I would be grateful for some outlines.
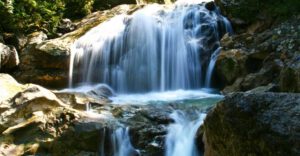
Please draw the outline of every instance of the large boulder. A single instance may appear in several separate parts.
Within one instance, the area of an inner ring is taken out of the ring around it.
[[[0,132],[7,131],[11,131],[9,127],[15,126],[23,122],[27,117],[33,115],[31,114],[38,111],[42,111],[46,112],[52,109],[59,107],[66,107],[66,105],[59,100],[55,95],[55,94],[48,90],[40,86],[31,84],[23,85],[17,82],[10,76],[6,74],[0,74],[1,93],[0,100],[1,115],[0,116],[1,120],[0,125]]]
[[[86,113],[75,110],[68,105],[64,103],[52,92],[40,86],[32,84],[20,84],[7,74],[0,74],[0,83],[1,87],[0,102],[0,147],[1,155],[47,155],[50,153],[53,155],[76,155],[85,155],[86,153],[97,154],[100,135],[100,130],[103,124],[101,120],[91,121]]]
[[[295,156],[300,154],[300,113],[300,94],[268,93],[236,93],[226,97],[220,102],[217,105],[207,116],[204,123],[204,128],[205,152],[205,156],[230,155],[273,155],[284,156],[286,155]]]
[[[227,93],[239,91],[245,91],[253,89],[260,86],[264,86],[271,83],[277,86],[280,86],[277,91],[299,92],[298,90],[299,86],[293,84],[298,84],[299,70],[298,65],[300,55],[300,51],[299,47],[300,43],[300,35],[296,32],[300,30],[299,23],[300,16],[294,17],[278,25],[272,29],[253,34],[248,33],[238,34],[231,36],[226,35],[222,38],[221,43],[222,49],[215,66],[216,78],[216,84],[220,84],[219,86],[223,91],[223,93]]]

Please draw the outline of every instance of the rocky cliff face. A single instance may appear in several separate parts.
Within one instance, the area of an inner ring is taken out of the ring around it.
[[[217,61],[215,70],[217,79],[218,79],[217,84],[223,84],[223,93],[226,93],[238,91],[247,91],[261,86],[265,86],[272,84],[276,86],[273,91],[292,92],[299,92],[299,78],[300,38],[299,30],[300,31],[299,23],[300,15],[294,16],[278,25],[271,26],[271,28],[259,33],[250,33],[248,32],[231,36],[224,36],[221,42],[222,49]]]
[[[223,14],[225,14],[231,21],[237,33],[246,30],[259,32],[267,29],[275,23],[279,23],[293,15],[298,15],[299,13],[300,2],[296,0],[277,1],[267,0],[263,1],[257,0],[215,0],[215,2],[220,8]]]
[[[245,155],[300,155],[299,148],[300,133],[299,113],[300,99],[299,94],[285,93],[273,93],[276,92],[290,92],[299,93],[299,86],[300,42],[299,11],[300,3],[292,0],[284,1],[255,1],[239,0],[235,1],[227,0],[214,0],[220,6],[221,12],[227,16],[234,26],[235,34],[231,36],[225,35],[222,39],[221,43],[222,49],[215,66],[216,82],[226,96],[208,115],[204,124],[204,128],[205,156],[231,155],[236,156]],[[234,93],[241,91],[245,93]]]
[[[299,111],[300,111],[300,94],[273,93],[237,93],[228,96],[215,107],[207,116],[204,123],[204,128],[205,132],[204,136],[205,142],[205,156],[230,155],[234,156],[247,155],[274,155],[283,156],[288,155],[295,156],[300,154],[300,125],[299,121],[300,117]]]

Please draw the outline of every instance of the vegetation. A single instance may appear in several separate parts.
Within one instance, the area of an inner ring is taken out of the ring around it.
[[[0,22],[2,30],[8,32],[23,32],[27,33],[31,32],[35,30],[43,30],[49,33],[56,32],[55,27],[57,26],[63,15],[64,7],[64,2],[61,0],[31,0],[0,0],[0,17],[6,17],[2,20]]]
[[[56,32],[57,27],[62,18],[67,18],[76,19],[81,18],[86,15],[92,12],[92,10],[105,9],[116,5],[121,3],[120,0],[57,0],[0,0],[0,16],[4,18],[0,22],[0,32],[5,32],[26,33],[24,34],[30,33],[34,31],[41,30],[51,35]],[[127,3],[134,3],[136,0],[127,0]]]

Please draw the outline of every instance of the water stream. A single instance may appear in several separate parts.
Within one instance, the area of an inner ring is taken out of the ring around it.
[[[198,129],[203,122],[204,119],[206,115],[204,114],[199,113],[199,117],[195,120],[191,120],[184,112],[180,111],[176,111],[171,114],[171,118],[175,121],[174,123],[169,125],[168,129],[168,133],[166,139],[166,156],[198,156],[201,154],[200,153],[197,149],[195,141],[195,136]]]

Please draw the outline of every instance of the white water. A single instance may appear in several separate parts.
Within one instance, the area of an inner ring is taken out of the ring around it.
[[[123,94],[115,96],[110,98],[113,102],[115,104],[147,104],[155,102],[174,102],[182,100],[194,99],[213,98],[217,98],[222,97],[222,96],[218,94],[214,94],[210,93],[206,90],[174,90],[176,91],[156,92],[152,92],[144,94]]]
[[[136,156],[140,155],[138,150],[137,150],[132,146],[129,135],[129,130],[128,126],[127,128],[120,127],[112,132],[109,137],[110,142],[109,149],[106,149],[105,146],[105,140],[106,136],[108,132],[104,129],[100,144],[100,151],[99,155],[102,156],[112,155],[113,156]]]
[[[211,82],[212,76],[216,61],[217,61],[217,58],[221,50],[221,47],[219,47],[211,56],[211,57],[208,68],[206,76],[205,85],[205,87],[209,88],[211,86]]]
[[[191,121],[187,115],[184,112],[180,111],[175,111],[175,112],[171,114],[171,118],[175,121],[174,123],[169,125],[168,129],[168,133],[166,139],[166,156],[198,156],[199,154],[196,147],[195,142],[195,136],[197,132],[198,129],[203,122],[204,119],[206,115],[204,114],[200,114],[197,120]]]
[[[70,86],[76,86],[81,83],[93,84],[96,83],[104,83],[109,85],[118,93],[138,93],[156,91],[165,91],[183,89],[198,89],[204,86],[205,76],[210,56],[219,46],[220,35],[224,34],[230,30],[230,25],[226,18],[220,15],[218,10],[210,11],[206,9],[203,5],[187,4],[183,4],[179,0],[178,4],[167,6],[154,4],[145,6],[144,8],[137,11],[132,15],[119,15],[106,22],[99,25],[88,32],[78,40],[74,44],[71,49],[72,54],[70,64]]]
[[[139,155],[139,153],[132,145],[130,141],[129,132],[129,128],[120,128],[115,131],[114,131],[112,136],[114,156],[132,156]]]

